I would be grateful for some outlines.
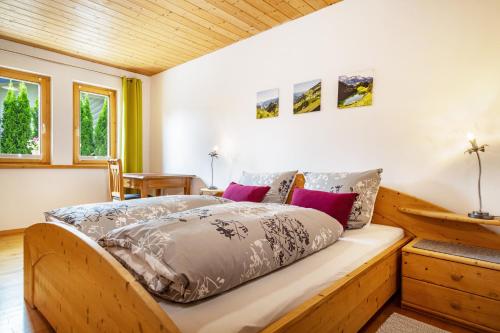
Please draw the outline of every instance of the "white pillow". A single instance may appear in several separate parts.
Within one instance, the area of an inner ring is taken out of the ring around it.
[[[243,185],[262,186],[269,186],[271,187],[262,202],[275,203],[286,203],[289,193],[294,182],[295,176],[298,171],[294,171],[267,173],[252,173],[243,171],[239,181],[239,183]]]
[[[326,173],[304,172],[305,180],[305,189],[325,191],[335,193],[345,193],[354,192],[359,194],[353,206],[348,223],[348,229],[354,229],[361,228],[370,223],[373,215],[374,207],[381,180],[382,169],[368,170],[370,171],[347,173],[349,172],[336,172]]]

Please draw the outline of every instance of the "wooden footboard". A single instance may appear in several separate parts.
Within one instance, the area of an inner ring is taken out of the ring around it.
[[[24,266],[24,279],[25,299],[29,305],[38,309],[57,332],[99,332],[176,333],[180,331],[153,298],[118,261],[89,238],[72,228],[58,223],[43,223],[34,225],[25,231]]]
[[[398,289],[400,282],[400,264],[401,248],[410,241],[411,237],[406,237],[401,240],[354,271],[336,282],[326,289],[287,314],[262,331],[266,333],[276,332],[297,333],[308,332],[312,333],[333,332],[356,332],[373,316]]]

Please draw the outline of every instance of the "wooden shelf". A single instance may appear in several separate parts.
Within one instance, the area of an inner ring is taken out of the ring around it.
[[[478,224],[489,225],[500,226],[500,220],[496,219],[492,220],[487,220],[472,218],[465,215],[458,214],[450,212],[446,212],[429,210],[416,208],[406,207],[398,207],[399,211],[408,214],[427,217],[442,220],[453,221],[458,222]]]

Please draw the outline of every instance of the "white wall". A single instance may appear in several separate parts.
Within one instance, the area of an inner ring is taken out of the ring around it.
[[[223,156],[216,164],[216,184],[223,188],[231,179],[237,179],[242,169],[264,171],[295,169],[323,171],[336,170],[360,170],[384,167],[383,184],[437,203],[462,213],[477,207],[475,184],[477,165],[474,157],[463,154],[467,146],[466,133],[474,130],[480,142],[491,145],[484,155],[484,208],[500,215],[500,75],[500,0],[347,0],[152,77],[151,168],[169,172],[196,173],[209,183],[210,175],[208,153],[213,145],[219,144]],[[338,75],[372,68],[375,72],[373,107],[340,110],[336,108]],[[292,84],[316,78],[323,79],[322,112],[294,116],[292,112]],[[255,92],[270,88],[280,88],[280,117],[272,119],[255,120]]]
[[[113,75],[141,78],[143,85],[143,118],[144,133],[148,133],[150,120],[150,78],[114,68],[93,63],[0,39],[0,66],[51,76],[52,110],[52,164],[72,165],[72,82],[77,81],[117,90],[118,111],[121,111],[121,79]],[[39,221],[43,218],[42,212],[67,205],[103,201],[107,201],[107,175],[105,169],[0,169],[0,230],[5,230],[24,227]],[[149,136],[145,135],[143,144],[145,170],[149,169]],[[6,51],[6,50],[32,55],[36,58]],[[46,60],[56,61],[63,64],[54,63]],[[63,65],[69,64],[80,68]],[[93,71],[105,73],[101,74]]]

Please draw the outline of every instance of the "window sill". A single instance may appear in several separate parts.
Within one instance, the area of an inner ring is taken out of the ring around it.
[[[0,169],[106,169],[108,165],[100,164],[95,164],[73,165],[60,165],[44,164],[14,163],[10,163],[8,164],[0,164]]]

